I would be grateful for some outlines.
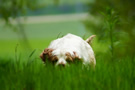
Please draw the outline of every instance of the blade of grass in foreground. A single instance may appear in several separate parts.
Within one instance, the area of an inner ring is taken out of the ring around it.
[[[114,61],[116,62],[112,62],[110,61],[105,59],[101,59],[97,58],[97,64],[95,70],[94,70],[90,68],[89,70],[85,68],[83,69],[82,70],[82,65],[83,64],[79,63],[72,64],[68,67],[63,68],[55,67],[51,64],[48,61],[47,65],[43,64],[39,59],[33,61],[29,67],[23,68],[20,71],[20,67],[15,68],[15,66],[13,69],[12,63],[15,64],[17,63],[15,62],[11,62],[14,60],[10,59],[5,61],[4,59],[0,60],[0,90],[11,89],[33,89],[37,90],[52,89],[56,89],[56,86],[58,90],[66,90],[73,89],[80,90],[84,89],[89,90],[89,89],[96,90],[122,90],[134,90],[135,88],[134,83],[135,85],[134,79],[135,75],[134,70],[135,59],[131,59],[129,56],[129,58],[121,59]],[[24,64],[22,63],[21,63],[22,65]]]

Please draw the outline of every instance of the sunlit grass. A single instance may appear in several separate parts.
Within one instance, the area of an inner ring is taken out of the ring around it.
[[[64,22],[44,23],[28,24],[25,25],[25,30],[27,37],[28,40],[31,47],[31,49],[35,49],[42,50],[48,46],[51,41],[68,33],[72,33],[77,35],[82,36],[86,33],[85,30],[84,26],[81,22],[77,21],[66,21],[68,22]],[[13,56],[14,52],[14,49],[18,43],[19,47],[19,50],[22,52],[27,50],[29,48],[24,47],[22,42],[20,36],[18,36],[18,33],[14,31],[11,30],[13,29],[6,27],[5,29],[1,24],[0,27],[0,56],[4,57],[10,55],[8,56]]]
[[[133,84],[134,84],[134,80],[135,74],[134,69],[135,59],[128,58],[111,61],[111,60],[112,59],[108,60],[97,58],[97,64],[95,70],[91,68],[90,69],[86,68],[83,68],[81,63],[78,63],[72,64],[68,67],[54,67],[52,64],[48,63],[46,65],[42,63],[41,59],[40,59],[36,56],[34,54],[31,57],[27,57],[18,59],[17,61],[13,59],[8,59],[6,60],[1,58],[0,63],[0,83],[1,87],[0,88],[1,90],[10,89],[22,89],[20,90],[27,89],[41,90],[48,89],[57,89],[61,90],[62,89],[67,90],[74,89],[78,90],[79,89],[83,90],[81,89],[89,90],[87,89],[98,90],[115,90],[113,89],[120,90],[134,90],[135,88]]]
[[[72,90],[70,89],[76,90],[80,89],[81,90],[134,90],[135,88],[134,84],[135,82],[135,70],[134,72],[135,59],[134,57],[130,57],[118,59],[116,58],[112,61],[109,55],[108,54],[108,44],[106,41],[104,44],[100,43],[95,39],[93,42],[92,46],[94,51],[95,51],[96,61],[97,63],[95,69],[91,68],[83,67],[81,63],[74,63],[67,67],[62,68],[58,67],[54,67],[53,65],[49,63],[43,64],[43,63],[39,57],[39,56],[43,49],[45,49],[49,44],[52,40],[56,39],[58,34],[62,31],[61,35],[65,34],[68,32],[70,32],[77,35],[82,35],[82,37],[84,33],[82,29],[84,29],[81,23],[75,22],[67,22],[63,23],[52,23],[48,24],[46,23],[34,24],[26,25],[26,31],[28,36],[29,44],[31,45],[31,49],[24,47],[23,45],[18,38],[14,37],[13,31],[11,36],[10,37],[11,32],[6,31],[6,33],[0,33],[0,86],[0,90],[44,90],[48,89],[55,90],[53,89],[64,90]]]

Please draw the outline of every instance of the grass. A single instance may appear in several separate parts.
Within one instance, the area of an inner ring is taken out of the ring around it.
[[[28,38],[29,43],[32,49],[35,49],[42,50],[48,46],[51,41],[57,38],[59,33],[60,33],[60,36],[64,35],[70,32],[71,33],[81,36],[83,36],[86,32],[84,26],[81,22],[77,21],[69,21],[65,22],[60,22],[44,23],[28,24],[25,25],[25,31]],[[0,27],[0,57],[2,57],[8,54],[10,56],[12,56],[12,53],[14,53],[14,48],[15,48],[17,44],[19,44],[19,48],[21,52],[25,51],[28,49],[24,47],[23,46],[21,42],[20,38],[17,34],[17,32],[14,32],[10,30],[12,28],[3,28],[1,25]]]
[[[79,90],[90,90],[88,89],[97,90],[134,90],[135,88],[134,84],[135,82],[135,74],[134,69],[135,59],[127,58],[119,60],[112,61],[99,58],[97,58],[97,64],[95,69],[94,71],[91,67],[90,69],[84,68],[82,70],[82,65],[79,63],[71,64],[70,67],[61,68],[52,66],[52,64],[48,63],[45,66],[42,62],[36,55],[31,55],[31,57],[23,58],[21,58],[17,60],[12,59],[8,59],[6,60],[1,58],[0,63],[0,86],[1,84],[0,90],[25,90],[23,89],[30,90],[28,89],[37,90],[46,90],[44,89],[51,90],[55,89],[62,90],[72,90],[70,89]]]
[[[48,38],[46,39],[50,38],[48,39],[52,38],[50,39],[54,38],[57,38],[58,35],[61,31],[61,35],[65,35],[65,34],[70,32],[71,33],[79,35],[84,35],[86,33],[84,25],[81,22],[77,21],[67,21],[63,22],[57,22],[43,23],[27,24],[25,26],[25,31],[27,35],[28,39],[41,39]],[[4,29],[2,25],[0,25],[0,40],[2,39],[6,40],[5,39],[11,40],[11,39],[15,40],[13,39],[18,39],[17,32],[14,32],[11,30],[12,29],[7,27],[5,28]]]
[[[72,90],[70,89],[79,90],[90,90],[88,89],[97,90],[115,90],[113,89],[120,90],[134,90],[135,88],[134,84],[135,82],[135,72],[134,70],[135,58],[128,57],[123,59],[116,59],[112,61],[111,58],[106,57],[106,58],[101,55],[96,55],[96,59],[97,63],[95,70],[91,68],[89,70],[87,67],[83,67],[81,63],[77,63],[72,64],[68,67],[63,68],[59,67],[55,67],[51,64],[48,61],[47,64],[43,64],[43,63],[39,57],[39,53],[40,54],[42,50],[36,49],[29,51],[22,52],[20,49],[20,46],[18,46],[15,53],[15,47],[11,49],[13,49],[13,53],[11,54],[12,56],[1,57],[0,60],[0,86],[1,84],[0,90],[25,90],[23,89],[30,90],[52,90],[56,89],[61,90]],[[100,45],[95,41],[93,44],[93,48],[95,49],[95,52],[101,51],[107,47]],[[46,46],[48,42],[49,44],[49,39],[47,43],[46,41]],[[35,42],[39,42],[41,41],[37,41]]]
[[[68,67],[63,68],[59,67],[55,67],[51,65],[48,61],[47,64],[43,64],[40,58],[39,59],[39,55],[43,49],[47,47],[52,40],[57,38],[57,36],[61,31],[61,35],[65,34],[68,32],[78,35],[82,37],[85,33],[84,26],[79,22],[76,21],[72,22],[66,22],[52,23],[48,23],[30,24],[26,25],[26,34],[28,35],[28,39],[30,44],[32,48],[32,50],[27,50],[28,48],[22,46],[22,44],[18,38],[15,33],[11,32],[8,27],[7,30],[3,31],[1,25],[0,28],[0,90],[52,90],[56,89],[61,90],[72,90],[70,89],[77,90],[131,90],[135,90],[135,73],[134,69],[135,62],[135,58],[128,57],[126,58],[120,59],[116,59],[116,58],[112,61],[110,57],[108,56],[107,45],[98,43],[96,40],[93,43],[93,48],[96,54],[96,58],[97,64],[95,70],[91,68],[83,67],[81,63],[77,63],[72,64]],[[105,53],[103,54],[99,54],[100,53]],[[17,46],[17,44],[19,44],[18,47]],[[16,46],[17,47],[16,50],[15,49]],[[97,54],[98,51],[98,55]]]
[[[69,1],[59,0],[59,3],[61,5],[61,4],[76,4],[76,3],[89,3],[89,2],[94,2],[93,0],[74,0],[74,1],[73,0],[68,0]],[[51,4],[56,3],[54,1],[50,1],[50,0],[45,0],[44,1],[43,0],[41,1],[41,0],[39,0],[39,3],[47,4],[47,5],[51,5]],[[56,2],[57,2],[57,1]]]

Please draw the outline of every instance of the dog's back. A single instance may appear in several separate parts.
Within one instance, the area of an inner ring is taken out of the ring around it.
[[[81,37],[71,34],[67,34],[67,35],[61,38],[55,40],[51,42],[51,45],[50,43],[49,48],[51,48],[55,50],[52,52],[54,55],[58,55],[58,54],[62,53],[66,54],[64,53],[69,52],[71,55],[72,57],[74,54],[74,52],[76,52],[80,59],[81,57],[84,62],[84,64],[93,63],[95,66],[96,62],[95,57],[94,58],[94,53],[91,47],[87,42],[88,40],[86,41],[81,38]]]

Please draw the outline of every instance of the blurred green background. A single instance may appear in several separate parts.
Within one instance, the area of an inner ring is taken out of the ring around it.
[[[0,90],[16,90],[20,89],[23,90],[27,90],[31,89],[34,90],[55,89],[56,86],[59,89],[66,90],[77,89],[107,90],[135,90],[135,67],[134,69],[135,61],[135,23],[135,0],[85,0],[0,0],[0,85],[1,83]],[[67,34],[67,33],[71,33],[79,36],[86,40],[90,35],[96,35],[96,37],[93,41],[92,46],[93,50],[94,50],[97,63],[95,70],[92,69],[88,70],[87,68],[83,69],[81,65],[76,63],[64,69],[56,68],[50,65],[45,66],[42,62],[39,57],[40,53],[46,48],[47,48],[51,41],[60,37]]]
[[[68,33],[70,33],[78,35],[82,37],[83,36],[88,32],[85,28],[84,24],[83,24],[82,20],[84,20],[88,14],[87,12],[89,8],[85,5],[90,1],[86,0],[76,1],[68,0],[70,1],[66,1],[60,0],[62,1],[56,0],[52,1],[46,0],[45,1],[41,0],[36,0],[32,1],[30,0],[26,1],[18,0],[19,1],[14,0],[8,1],[1,0],[0,6],[4,8],[0,9],[1,14],[0,35],[0,50],[1,56],[7,54],[11,55],[12,57],[11,53],[14,53],[14,50],[17,44],[19,44],[20,48],[23,51],[27,51],[24,48],[30,49],[28,48],[35,49],[40,49],[42,50],[47,47],[52,40],[56,39],[59,35],[60,37]],[[30,3],[33,2],[33,4]],[[11,10],[8,9],[11,8]]]

